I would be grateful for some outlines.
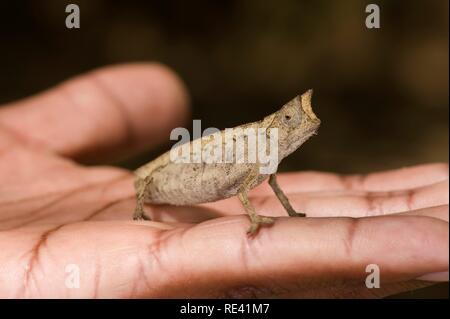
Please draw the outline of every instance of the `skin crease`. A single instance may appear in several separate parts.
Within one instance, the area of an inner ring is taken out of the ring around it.
[[[267,183],[261,184],[248,194],[259,213],[277,218],[274,224],[261,230],[257,238],[249,239],[246,234],[249,221],[237,197],[191,207],[147,206],[146,210],[155,221],[135,222],[130,220],[135,204],[132,172],[108,166],[83,166],[75,161],[102,163],[134,154],[166,141],[172,128],[187,122],[189,111],[186,89],[173,72],[158,64],[132,64],[105,68],[74,79],[44,93],[0,108],[0,297],[98,297],[284,297],[288,298],[309,297],[381,297],[431,284],[414,279],[432,273],[444,273],[436,280],[448,280],[448,164],[427,164],[366,175],[345,176],[320,172],[296,172],[279,175],[278,181],[294,207],[314,218],[288,218]],[[381,289],[367,289],[364,284],[366,265],[378,264],[381,272]],[[65,284],[67,265],[77,264],[81,273],[79,289],[68,289]]]

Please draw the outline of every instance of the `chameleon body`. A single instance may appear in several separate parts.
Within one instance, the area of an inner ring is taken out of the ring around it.
[[[273,218],[257,215],[250,203],[247,196],[248,191],[268,178],[270,185],[290,216],[304,216],[304,214],[296,213],[276,182],[275,174],[268,174],[260,173],[260,162],[250,163],[238,161],[239,154],[233,153],[233,161],[229,163],[209,163],[204,161],[197,163],[178,163],[171,160],[170,152],[166,152],[154,160],[135,170],[135,185],[137,196],[137,206],[133,219],[150,219],[144,214],[143,207],[144,203],[181,205],[190,205],[218,200],[238,195],[250,217],[252,224],[249,230],[251,234],[255,233],[261,224],[269,224],[273,222]],[[317,132],[321,122],[314,113],[311,105],[312,89],[305,93],[296,97],[287,103],[278,111],[264,118],[263,120],[239,126],[234,129],[266,129],[269,133],[272,128],[278,128],[278,162],[296,150],[308,139]],[[200,138],[197,142],[203,150],[219,139],[221,141],[225,141],[225,131],[220,131]],[[188,147],[192,150],[196,141],[192,141]],[[249,155],[246,150],[242,156]],[[224,153],[230,150],[225,148]]]

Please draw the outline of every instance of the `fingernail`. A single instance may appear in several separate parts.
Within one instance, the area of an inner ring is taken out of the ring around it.
[[[443,272],[439,272],[431,273],[418,277],[417,280],[429,281],[438,282],[448,282],[449,280],[449,272],[447,271]]]

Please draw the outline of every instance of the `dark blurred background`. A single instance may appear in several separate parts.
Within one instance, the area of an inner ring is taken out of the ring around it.
[[[104,65],[134,61],[158,61],[166,64],[180,74],[191,93],[194,118],[201,119],[203,128],[214,126],[222,129],[258,119],[276,110],[289,99],[311,87],[315,90],[314,108],[323,123],[318,135],[284,161],[280,170],[311,169],[355,173],[360,173],[427,162],[448,161],[449,64],[448,45],[448,0],[386,1],[378,0],[264,1],[251,0],[217,1],[126,1],[86,0],[80,1],[41,0],[31,1],[0,2],[0,104],[36,93],[72,76]],[[79,4],[81,13],[81,28],[68,30],[65,26],[65,6],[70,3]],[[381,9],[381,29],[367,29],[365,8],[368,3],[377,3]],[[448,296],[448,285],[406,294],[407,297],[434,296]],[[158,150],[119,164],[133,168],[157,155],[167,145]]]

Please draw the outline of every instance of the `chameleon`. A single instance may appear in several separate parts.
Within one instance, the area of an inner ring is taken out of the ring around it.
[[[261,165],[260,161],[244,163],[237,161],[237,155],[234,155],[232,162],[211,163],[203,161],[191,163],[183,163],[171,161],[170,150],[150,162],[138,168],[135,172],[136,209],[133,216],[133,220],[151,220],[144,212],[144,203],[180,205],[192,205],[220,200],[237,195],[249,217],[251,224],[247,232],[250,235],[256,234],[261,226],[272,224],[275,220],[271,217],[259,215],[251,204],[248,195],[249,191],[267,179],[276,196],[290,217],[305,217],[306,214],[295,211],[277,182],[276,173],[261,173]],[[304,93],[295,97],[284,105],[277,111],[256,122],[240,125],[233,129],[264,129],[268,132],[273,129],[277,129],[278,137],[278,163],[297,149],[312,136],[316,134],[321,122],[313,111],[311,102],[313,91],[309,90]],[[207,136],[203,136],[189,143],[188,148],[191,152],[195,145],[200,145],[203,151],[213,140],[225,137],[225,131],[223,130]],[[182,146],[175,146],[175,151],[179,151]],[[271,138],[267,134],[265,138]]]

